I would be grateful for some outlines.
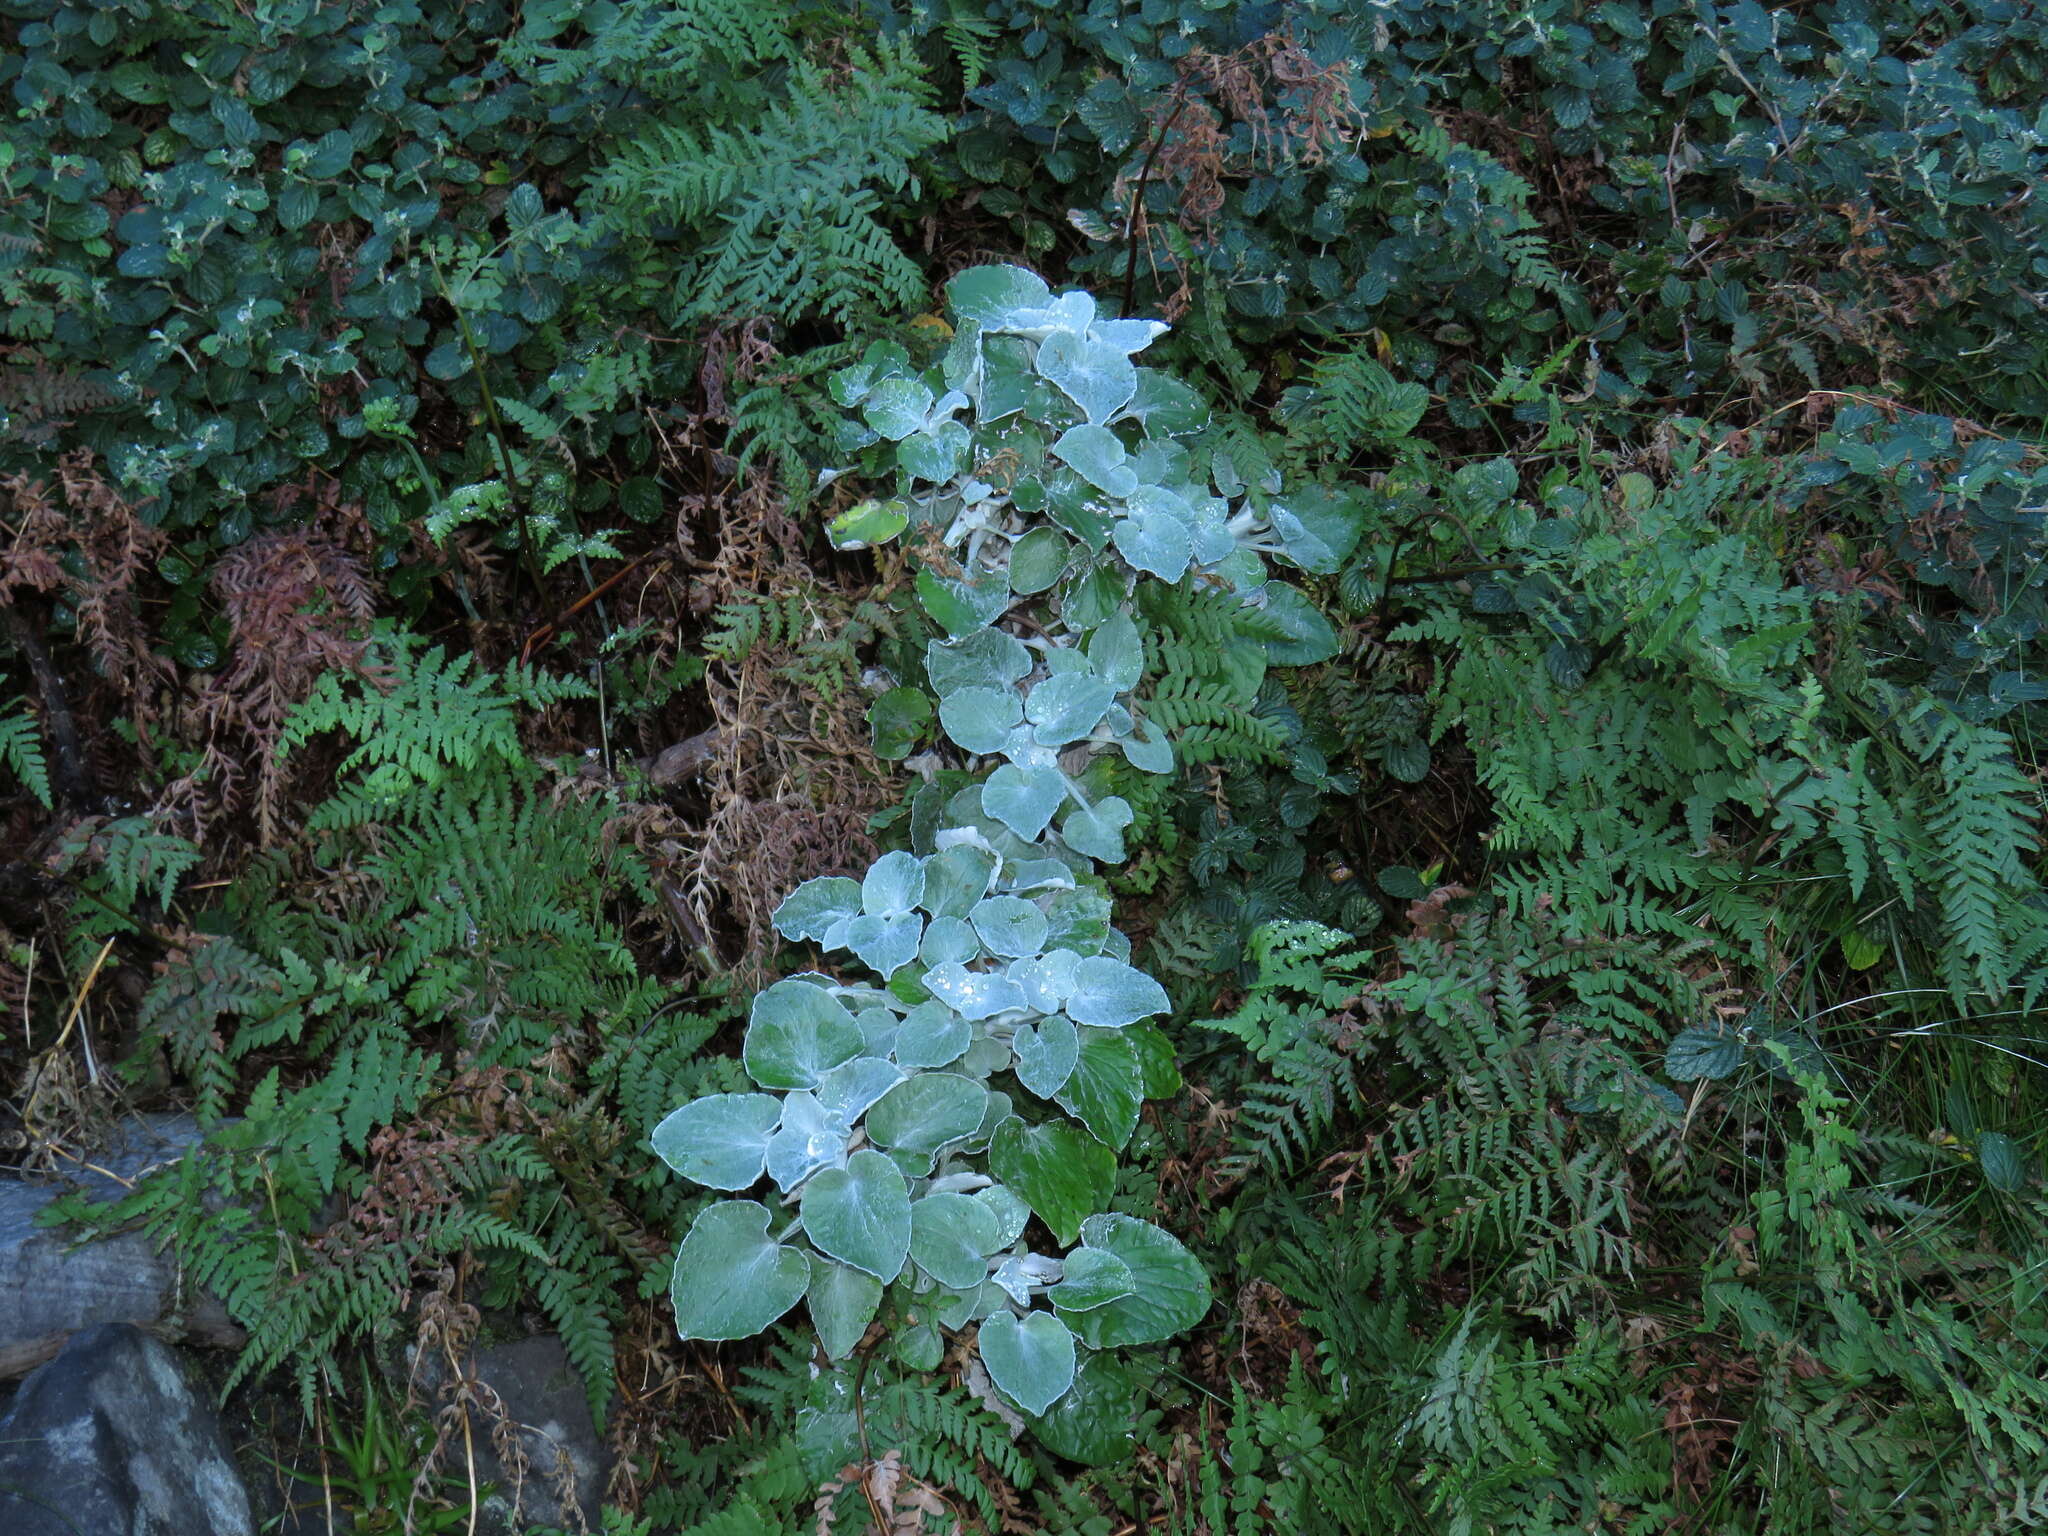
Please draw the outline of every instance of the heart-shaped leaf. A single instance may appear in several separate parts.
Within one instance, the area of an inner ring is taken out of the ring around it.
[[[1210,1282],[1200,1263],[1175,1237],[1151,1223],[1126,1215],[1105,1213],[1089,1217],[1081,1226],[1081,1238],[1088,1247],[1105,1250],[1125,1262],[1136,1285],[1132,1294],[1093,1309],[1073,1314],[1070,1320],[1090,1348],[1103,1349],[1158,1342],[1190,1328],[1204,1316],[1210,1304]]]
[[[915,1007],[903,1020],[895,1045],[895,1056],[901,1066],[913,1068],[937,1068],[953,1062],[967,1049],[972,1037],[971,1025],[941,1001],[934,999]]]
[[[884,1094],[902,1080],[904,1074],[877,1054],[867,1054],[847,1062],[822,1075],[813,1093],[822,1110],[850,1124],[857,1119]],[[886,1018],[894,1019],[884,1010],[875,1010]],[[869,1015],[863,1014],[860,1018],[864,1024]]]
[[[1066,672],[1043,679],[1033,687],[1023,707],[1039,745],[1053,747],[1081,739],[1094,729],[1115,699],[1115,689],[1108,682],[1090,673]]]
[[[1138,474],[1128,465],[1128,453],[1121,439],[1106,427],[1084,424],[1069,428],[1052,446],[1052,452],[1091,485],[1111,497],[1129,497],[1139,486]]]
[[[929,696],[920,689],[896,686],[877,695],[864,714],[871,728],[871,745],[877,757],[890,761],[899,761],[907,757],[933,717],[933,707]]]
[[[979,1127],[987,1104],[987,1091],[973,1079],[953,1073],[922,1072],[908,1078],[876,1103],[867,1116],[866,1131],[876,1145],[915,1154],[931,1154],[947,1144],[971,1136]]]
[[[1144,661],[1143,642],[1135,622],[1128,614],[1118,613],[1094,629],[1086,641],[1085,652],[1094,670],[1118,693],[1129,692],[1142,680]]]
[[[988,1317],[979,1329],[978,1350],[993,1383],[1029,1414],[1045,1413],[1073,1384],[1077,1362],[1073,1332],[1051,1312],[1035,1311],[1020,1320],[1007,1310]]]
[[[787,1192],[818,1171],[842,1162],[852,1133],[849,1120],[825,1108],[812,1093],[799,1091],[785,1096],[781,1126],[770,1139],[766,1151],[766,1169],[779,1188]]]
[[[925,987],[970,1021],[978,1021],[1012,1009],[1022,1009],[1026,1004],[1021,988],[1006,976],[993,972],[971,971],[960,964],[935,967],[924,976]]]
[[[742,1053],[747,1071],[762,1088],[803,1089],[813,1087],[823,1073],[858,1055],[864,1039],[851,1014],[833,997],[806,982],[790,979],[778,982],[756,995]]]
[[[1117,1254],[1105,1249],[1084,1246],[1073,1249],[1065,1256],[1062,1280],[1047,1295],[1063,1313],[1088,1311],[1135,1294],[1138,1283],[1127,1262]]]
[[[1122,863],[1127,856],[1122,833],[1135,820],[1132,808],[1122,797],[1108,796],[1089,807],[1076,807],[1061,824],[1061,837],[1072,850],[1099,861],[1114,864]]]
[[[1130,319],[1103,317],[1095,320],[1088,329],[1089,338],[1127,355],[1140,351],[1170,329],[1164,322],[1146,319]]]
[[[652,1147],[677,1173],[708,1187],[723,1190],[743,1190],[762,1176],[769,1139],[782,1115],[782,1102],[769,1094],[721,1093],[693,1100],[665,1117],[652,1134]]]
[[[869,391],[860,409],[867,425],[882,436],[891,440],[906,438],[924,426],[935,399],[930,388],[914,377],[898,376],[883,380]]]
[[[1139,721],[1131,732],[1118,738],[1118,744],[1130,764],[1141,771],[1156,774],[1170,773],[1173,769],[1175,760],[1172,746],[1163,733],[1147,721]]]
[[[960,842],[942,849],[928,858],[925,865],[926,882],[922,905],[934,918],[950,916],[964,919],[972,906],[986,894],[993,879],[999,862],[994,853]]]
[[[918,958],[929,969],[970,963],[983,957],[984,947],[971,925],[962,918],[949,916],[936,919],[929,925],[919,947]]]
[[[958,1290],[979,1286],[987,1275],[986,1256],[998,1247],[999,1225],[996,1214],[970,1196],[956,1193],[941,1193],[928,1196],[912,1205],[911,1256],[922,1269],[941,1285]]]
[[[1138,371],[1126,354],[1115,347],[1066,332],[1055,332],[1042,343],[1036,360],[1039,373],[1073,401],[1091,424],[1104,424],[1135,395]]]
[[[914,584],[921,606],[950,636],[964,637],[994,622],[1008,607],[1011,597],[1007,579],[998,577],[969,582],[936,576],[930,570],[920,570]]]
[[[1319,575],[1334,575],[1357,543],[1365,521],[1364,509],[1348,495],[1339,494],[1310,483],[1296,489],[1285,504],[1275,502],[1268,504],[1266,516],[1289,561],[1301,569]]]
[[[949,738],[969,753],[984,755],[1000,752],[1023,715],[1022,702],[1013,690],[979,686],[962,687],[943,698],[939,707],[940,722]]]
[[[1140,511],[1118,520],[1114,527],[1112,537],[1120,554],[1136,569],[1147,572],[1169,582],[1178,582],[1185,573],[1193,555],[1193,543],[1186,524],[1160,512]]]
[[[1047,941],[1048,949],[1067,948],[1084,957],[1099,953],[1104,947],[1110,932],[1111,905],[1107,897],[1095,890],[1074,889],[1060,892],[1048,904],[1049,933]]]
[[[991,1212],[997,1223],[996,1236],[988,1251],[993,1252],[1007,1248],[1018,1240],[1030,1217],[1029,1207],[1012,1191],[999,1183],[974,1192],[973,1198]]]
[[[828,539],[837,550],[854,551],[891,541],[907,527],[908,519],[903,502],[895,500],[886,502],[870,498],[835,516],[827,525]]]
[[[983,804],[989,814],[1007,825],[1017,836],[1027,841],[1036,841],[1068,794],[1065,776],[1055,767],[1026,768],[1006,763],[995,769],[983,786]]]
[[[1020,897],[1004,895],[985,898],[970,911],[969,919],[984,945],[995,955],[1010,958],[1034,956],[1039,953],[1048,930],[1048,922],[1044,912],[1036,903]]]
[[[1128,1459],[1135,1448],[1139,1383],[1136,1374],[1117,1356],[1090,1352],[1080,1361],[1073,1386],[1043,1415],[1033,1420],[1032,1433],[1052,1453],[1087,1466],[1105,1466]]]
[[[1079,957],[1072,950],[1057,949],[1013,967],[1010,973],[1024,991],[1029,1007],[1044,1013],[1053,1013],[1061,1010],[1072,990]]]
[[[964,687],[977,686],[1006,690],[1029,673],[1033,665],[1029,650],[1015,637],[998,629],[983,629],[955,642],[929,641],[926,650],[926,672],[935,691],[943,697]]]
[[[834,923],[856,916],[860,912],[861,892],[860,884],[847,877],[822,877],[805,881],[775,909],[772,920],[779,931],[788,939],[822,941]]]
[[[884,1288],[879,1280],[859,1270],[824,1259],[812,1259],[812,1277],[806,1296],[808,1311],[828,1358],[841,1360],[854,1351],[877,1312]]]
[[[923,891],[923,862],[913,854],[899,850],[884,855],[871,865],[861,883],[862,909],[865,914],[891,918],[910,912],[919,904]]]
[[[1200,431],[1210,423],[1210,411],[1198,392],[1190,386],[1161,369],[1139,367],[1136,390],[1128,408],[1129,414],[1141,421],[1152,437],[1186,436]]]
[[[1079,961],[1075,967],[1074,986],[1066,1010],[1077,1022],[1101,1028],[1118,1028],[1145,1017],[1170,1011],[1171,1003],[1163,987],[1146,973],[1120,961],[1102,956],[1090,956]]]
[[[1327,660],[1338,652],[1339,643],[1334,629],[1323,613],[1298,590],[1275,580],[1260,590],[1263,624],[1284,631],[1285,639],[1267,639],[1265,646],[1269,658],[1280,665],[1303,666]]]
[[[804,1229],[813,1245],[828,1256],[872,1275],[886,1285],[901,1272],[909,1247],[911,1219],[908,1187],[897,1165],[877,1151],[863,1150],[852,1153],[845,1168],[826,1170],[814,1176],[803,1188],[800,1206]]]
[[[1042,279],[1018,266],[990,264],[966,269],[950,279],[945,290],[950,307],[958,317],[974,321],[986,331],[1001,331],[1021,313],[1042,309],[1050,300],[1050,290]]]
[[[1059,1119],[1035,1126],[1013,1116],[996,1128],[989,1150],[989,1172],[1022,1199],[1063,1244],[1073,1242],[1085,1217],[1100,1211],[1110,1198],[1115,1184],[1116,1157],[1107,1146],[1076,1126]]]
[[[1075,1025],[1064,1014],[1052,1013],[1041,1020],[1037,1026],[1018,1029],[1011,1043],[1016,1058],[1014,1072],[1020,1084],[1040,1099],[1051,1099],[1067,1084],[1079,1061],[1080,1039]]]
[[[851,920],[844,932],[843,941],[866,966],[885,979],[918,957],[923,928],[923,918],[910,911],[886,917],[866,914]]]
[[[770,1211],[755,1201],[726,1201],[713,1204],[699,1214],[679,1248],[670,1289],[679,1334],[682,1339],[735,1340],[757,1334],[781,1317],[803,1297],[810,1278],[810,1260],[801,1250],[776,1243],[768,1237]]]
[[[1064,572],[1073,549],[1066,537],[1056,529],[1040,526],[1023,535],[1011,548],[1008,575],[1013,592],[1028,595],[1043,592],[1054,586]]]
[[[1020,1307],[1028,1307],[1035,1293],[1047,1289],[1058,1281],[1063,1270],[1063,1264],[1059,1259],[1028,1252],[1021,1255],[1010,1255],[1000,1261],[990,1276],[991,1282],[1004,1292]]]
[[[968,430],[961,422],[948,420],[926,426],[899,441],[896,454],[898,466],[913,479],[942,483],[951,480],[966,463],[971,440]]]

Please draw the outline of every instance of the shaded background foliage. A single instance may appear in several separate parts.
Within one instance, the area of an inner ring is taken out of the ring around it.
[[[241,1367],[354,1389],[358,1341],[461,1346],[468,1301],[560,1330],[619,1446],[618,1530],[779,1531],[905,1515],[1030,1530],[1993,1530],[2041,1518],[2041,919],[2037,874],[2044,409],[2043,13],[2024,2],[1449,4],[542,0],[521,5],[0,1],[0,511],[9,667],[5,1003],[30,1023],[0,1119],[24,1167],[75,1152],[119,1097],[200,1107],[210,1149],[118,1210],[167,1237],[252,1333]],[[1218,484],[1295,519],[1288,549],[1339,650],[1289,673],[1194,586],[1143,601],[1152,711],[1183,744],[1172,781],[1102,771],[1135,812],[1118,913],[1174,994],[1186,1094],[1139,1125],[1114,1196],[1200,1248],[1223,1303],[1191,1343],[1100,1379],[1054,1449],[1017,1443],[954,1359],[932,1380],[878,1361],[854,1406],[798,1349],[685,1349],[656,1298],[694,1205],[645,1150],[652,1125],[687,1096],[737,1087],[737,1005],[778,960],[766,914],[794,882],[908,843],[920,813],[894,763],[956,783],[924,695],[926,619],[898,557],[833,552],[818,525],[871,486],[816,480],[859,448],[825,381],[876,339],[932,354],[942,280],[986,259],[1019,261],[1176,327],[1155,353],[1215,407],[1197,448]],[[867,1456],[894,1456],[886,1510],[861,1492]],[[203,1200],[251,1213],[227,1242]]]

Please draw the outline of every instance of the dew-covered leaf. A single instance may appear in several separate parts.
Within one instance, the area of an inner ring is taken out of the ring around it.
[[[1162,985],[1144,972],[1121,961],[1102,956],[1089,956],[1076,962],[1074,984],[1066,1010],[1077,1022],[1101,1028],[1116,1029],[1151,1015],[1168,1012],[1172,1005]]]
[[[1110,683],[1090,673],[1068,672],[1042,679],[1032,689],[1023,707],[1039,745],[1054,747],[1082,739],[1092,731],[1114,701],[1116,691]]]
[[[1021,988],[1006,976],[995,972],[971,971],[960,964],[935,967],[922,978],[928,990],[971,1021],[978,1021],[1012,1009],[1024,1008],[1025,1001]]]

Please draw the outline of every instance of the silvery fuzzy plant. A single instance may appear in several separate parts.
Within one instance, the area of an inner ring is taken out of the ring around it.
[[[867,979],[805,973],[774,983],[754,999],[742,1059],[759,1091],[705,1096],[676,1109],[653,1134],[654,1149],[683,1176],[733,1195],[698,1215],[678,1253],[671,1294],[682,1337],[722,1341],[758,1334],[803,1300],[826,1354],[844,1358],[882,1315],[896,1356],[912,1369],[937,1367],[947,1333],[975,1327],[979,1358],[996,1387],[1026,1413],[1042,1416],[1071,1391],[1093,1352],[1167,1340],[1204,1316],[1211,1294],[1201,1263],[1157,1224],[1106,1209],[1143,1100],[1178,1089],[1171,1047],[1153,1020],[1170,1009],[1160,982],[1132,965],[1096,867],[1123,861],[1130,804],[1086,789],[1080,774],[1091,754],[1116,750],[1143,772],[1170,771],[1173,745],[1143,720],[1144,646],[1131,610],[1137,582],[1197,580],[1263,608],[1289,660],[1333,649],[1327,626],[1294,589],[1266,580],[1264,547],[1316,566],[1324,533],[1281,507],[1233,508],[1235,474],[1223,463],[1204,468],[1182,441],[1208,422],[1197,394],[1134,359],[1166,326],[1101,316],[1085,292],[1053,293],[1028,271],[1002,266],[967,270],[948,285],[956,329],[940,364],[920,373],[897,345],[879,343],[832,384],[863,471],[896,477],[897,495],[860,504],[832,523],[834,542],[855,549],[915,530],[918,598],[947,638],[929,645],[925,667],[945,736],[986,774],[913,824],[913,850],[885,853],[861,878],[813,878],[782,902],[774,919],[783,935],[854,957]]]

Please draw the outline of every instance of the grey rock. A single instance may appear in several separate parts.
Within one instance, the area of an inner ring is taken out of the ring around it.
[[[105,1324],[75,1335],[58,1356],[23,1380],[7,1416],[0,1420],[0,1530],[10,1536],[255,1536],[250,1501],[209,1395],[196,1391],[172,1348],[129,1324]]]
[[[475,1350],[470,1364],[473,1375],[496,1393],[516,1431],[527,1465],[523,1473],[497,1456],[490,1423],[476,1424],[479,1478],[495,1485],[480,1505],[479,1536],[501,1536],[537,1525],[573,1531],[599,1528],[602,1496],[612,1459],[591,1415],[583,1381],[570,1362],[558,1336],[540,1335]],[[436,1362],[423,1362],[417,1385],[430,1400],[446,1377]],[[557,1495],[566,1483],[574,1488],[573,1507]],[[513,1503],[514,1487],[519,1491],[516,1518]]]
[[[124,1123],[111,1146],[74,1171],[35,1182],[0,1180],[0,1317],[0,1380],[17,1375],[52,1357],[72,1331],[107,1321],[152,1324],[166,1318],[177,1301],[175,1263],[138,1232],[76,1246],[76,1235],[35,1226],[36,1215],[60,1195],[78,1191],[97,1203],[114,1199],[147,1170],[177,1159],[201,1139],[191,1116],[138,1116]],[[213,1342],[233,1342],[236,1335],[216,1303],[193,1297],[186,1324]]]

